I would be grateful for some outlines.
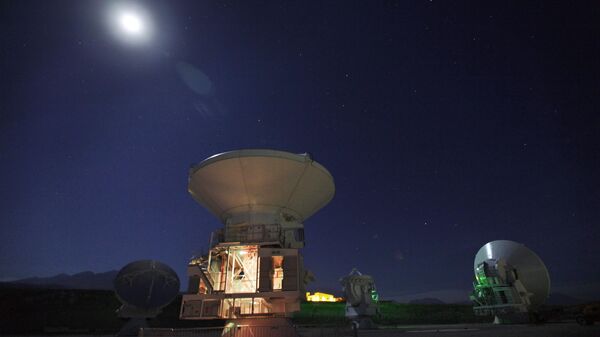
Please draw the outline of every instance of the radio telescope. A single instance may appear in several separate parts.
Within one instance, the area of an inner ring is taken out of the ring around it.
[[[550,278],[546,267],[541,259],[532,251],[522,244],[507,240],[498,240],[487,243],[477,252],[474,262],[475,279],[473,284],[475,288],[470,297],[474,304],[474,310],[476,315],[495,315],[494,323],[500,323],[523,322],[537,317],[537,310],[545,301],[549,295],[550,285]]]
[[[350,319],[357,328],[364,329],[369,329],[376,327],[371,317],[377,315],[379,310],[378,305],[379,296],[376,290],[374,280],[371,276],[362,274],[355,267],[348,275],[340,279],[340,283],[342,284],[346,300],[345,315]]]
[[[167,265],[155,260],[140,260],[128,264],[119,271],[114,281],[114,287],[117,298],[122,302],[122,306],[117,310],[119,317],[124,318],[130,318],[129,322],[122,328],[118,335],[120,336],[129,335],[137,335],[140,328],[147,327],[147,319],[156,317],[160,313],[162,308],[169,304],[179,292],[180,284],[177,274]]]
[[[238,150],[215,155],[190,168],[188,190],[194,199],[214,215],[225,226],[212,233],[208,255],[193,257],[188,264],[189,290],[183,297],[180,318],[187,320],[213,319],[218,318],[230,320],[229,324],[251,326],[251,322],[257,318],[267,319],[269,323],[263,323],[287,332],[291,327],[286,317],[300,310],[300,300],[304,294],[305,269],[299,249],[304,247],[304,222],[331,200],[335,190],[333,178],[329,172],[307,154],[296,154],[272,150]]]

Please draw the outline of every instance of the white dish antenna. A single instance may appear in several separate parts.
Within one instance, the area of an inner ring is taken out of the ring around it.
[[[200,203],[224,223],[230,218],[245,214],[283,214],[291,221],[302,222],[326,205],[333,198],[335,189],[333,177],[323,166],[312,160],[308,154],[296,154],[272,150],[238,150],[215,155],[191,168],[188,186],[189,193]]]
[[[372,277],[368,275],[364,275],[355,268],[350,272],[350,274],[340,279],[340,282],[343,286],[346,298],[346,302],[354,306],[359,306],[362,302],[369,303],[373,302],[372,293],[375,289],[374,285],[374,281]]]
[[[510,240],[497,240],[488,243],[481,247],[475,256],[474,265],[474,272],[476,273],[477,266],[487,260],[497,260],[502,259],[509,265],[515,268],[518,274],[518,278],[526,289],[533,294],[530,299],[532,308],[537,307],[545,302],[549,294],[550,288],[550,279],[548,271],[542,260],[532,251],[524,245]]]
[[[176,296],[179,292],[180,284],[177,274],[167,265],[158,261],[152,260],[140,260],[128,264],[119,271],[114,281],[114,286],[115,292],[119,300],[124,304],[142,310],[153,312],[169,304]]]
[[[147,319],[155,317],[161,312],[161,308],[165,307],[176,297],[179,292],[180,284],[177,274],[167,265],[158,261],[152,260],[139,260],[130,263],[123,267],[118,273],[113,283],[117,298],[124,304],[116,311],[120,318],[129,318],[129,320],[118,333],[117,336],[137,336],[140,329],[148,327]]]
[[[376,327],[371,317],[378,314],[378,304],[379,296],[375,288],[375,283],[373,277],[360,273],[355,267],[353,270],[346,276],[340,279],[340,283],[342,284],[346,300],[345,315],[352,320],[355,328],[366,329],[370,329]]]

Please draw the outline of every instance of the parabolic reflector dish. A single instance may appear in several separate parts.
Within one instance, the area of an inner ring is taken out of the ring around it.
[[[373,282],[372,277],[367,275],[358,275],[352,276],[347,280],[347,285],[345,286],[346,300],[349,303],[353,305],[359,305],[364,299],[368,299],[371,295],[370,288]]]
[[[301,221],[305,220],[327,204],[333,197],[335,189],[333,177],[322,165],[312,160],[308,154],[296,154],[272,150],[239,150],[218,154],[205,160],[191,169],[189,179],[188,190],[195,199],[224,223],[232,215],[247,213],[272,213],[283,212]]]
[[[121,302],[143,309],[159,309],[165,306],[171,302],[179,292],[180,284],[177,274],[167,265],[158,261],[152,260],[140,260],[128,264],[119,271],[114,281],[114,286],[117,296]]]
[[[524,245],[510,240],[497,240],[488,243],[481,247],[477,253],[474,262],[474,271],[476,271],[477,266],[481,263],[491,259],[493,260],[502,259],[508,264],[516,269],[518,274],[518,278],[529,292],[534,293],[530,300],[533,307],[541,305],[545,301],[549,294],[550,286],[550,280],[548,271],[542,260],[532,251]]]

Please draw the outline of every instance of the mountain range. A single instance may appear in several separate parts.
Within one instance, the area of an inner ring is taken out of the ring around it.
[[[64,273],[49,277],[31,277],[8,282],[2,282],[6,286],[17,286],[41,288],[56,289],[86,289],[109,290],[113,290],[113,281],[119,271],[114,270],[98,273],[96,273],[89,271],[82,272],[70,275]]]
[[[68,274],[61,274],[49,277],[33,277],[7,282],[0,282],[0,286],[11,287],[41,288],[52,289],[83,289],[106,290],[113,290],[113,281],[119,271],[114,270],[98,273],[88,271],[82,272],[70,275]],[[440,304],[449,303],[472,304],[466,297],[463,301],[450,300],[448,301],[441,300],[439,296],[423,296],[424,294],[417,294],[409,298],[392,298],[395,300],[406,303],[415,304]],[[570,305],[588,302],[579,298],[556,292],[552,292],[546,302],[546,304],[555,305]],[[317,289],[309,286],[307,290],[312,292],[317,291],[334,294],[336,296],[343,296],[341,289],[331,288],[323,288]],[[384,301],[386,296],[383,296]]]

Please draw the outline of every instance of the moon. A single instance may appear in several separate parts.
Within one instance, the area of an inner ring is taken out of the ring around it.
[[[132,45],[146,45],[152,40],[153,30],[151,17],[146,9],[138,5],[128,4],[117,4],[119,5],[114,5],[107,10],[107,17],[108,25],[113,36],[117,39],[124,43]]]
[[[124,33],[133,35],[144,34],[144,22],[136,13],[122,12],[118,18],[120,26]]]

